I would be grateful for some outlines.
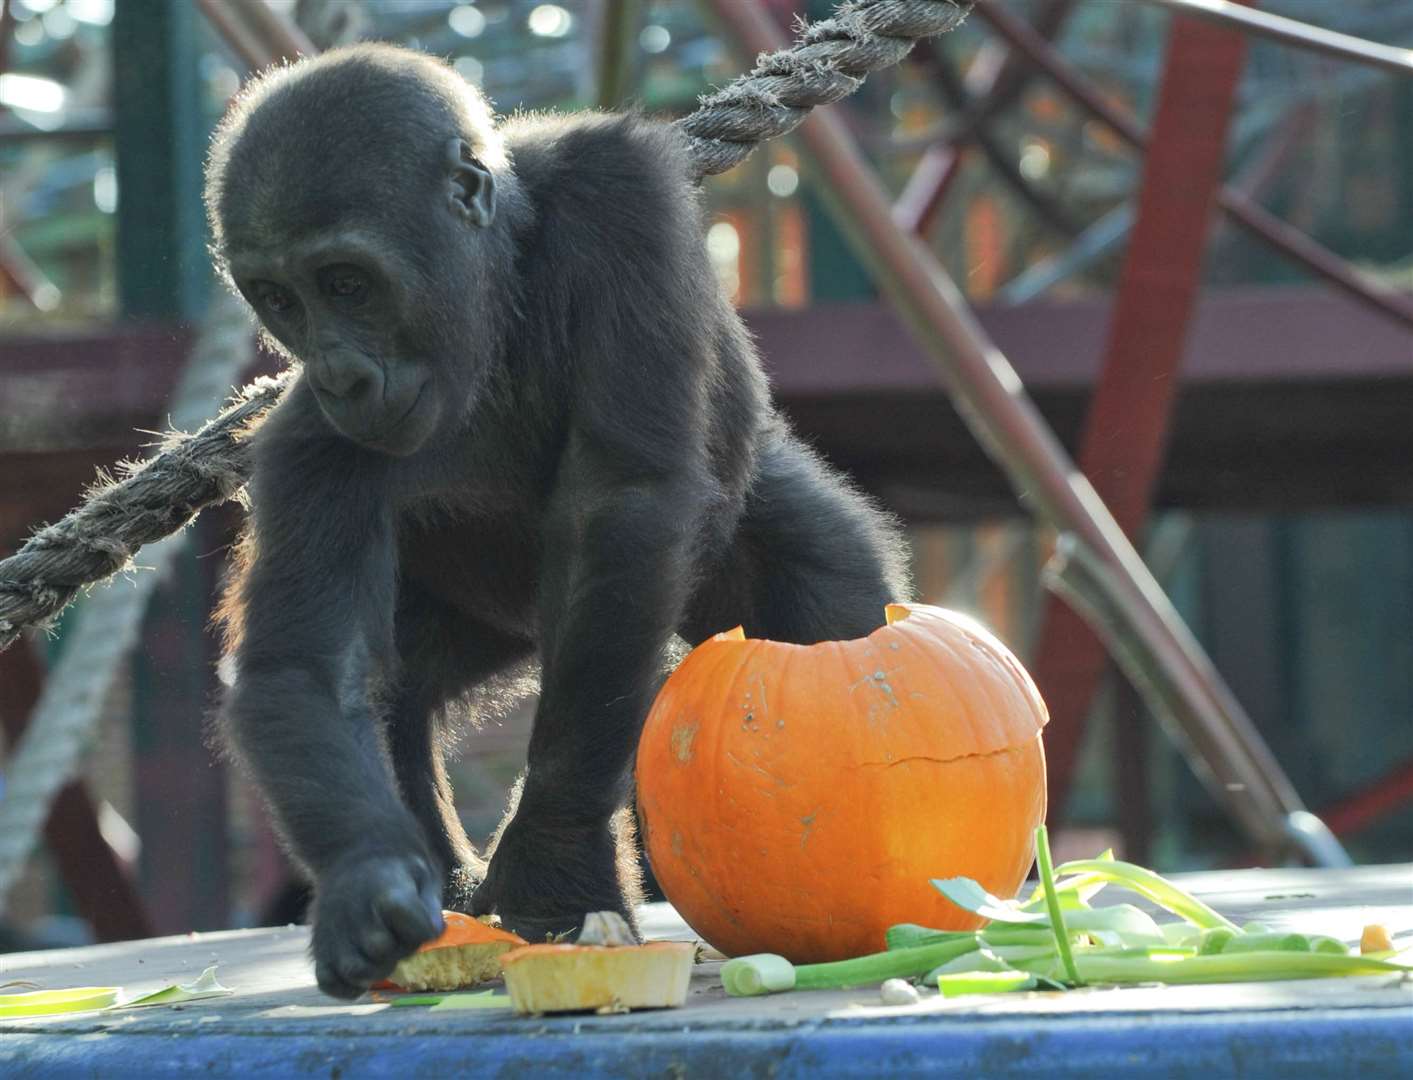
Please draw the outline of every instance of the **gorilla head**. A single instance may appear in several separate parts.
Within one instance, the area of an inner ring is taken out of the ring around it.
[[[413,454],[442,426],[454,426],[474,401],[503,327],[512,258],[505,209],[514,202],[515,180],[485,99],[443,63],[387,46],[361,46],[298,65],[273,69],[247,86],[217,134],[207,166],[206,200],[217,266],[252,306],[277,350],[301,361],[325,418],[340,434],[367,448],[397,456]]]

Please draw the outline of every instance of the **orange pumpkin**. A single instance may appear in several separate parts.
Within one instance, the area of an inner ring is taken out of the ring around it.
[[[944,929],[972,929],[983,921],[947,902],[928,882],[932,877],[971,876],[995,895],[1014,896],[1033,862],[1033,830],[1045,818],[1046,786],[1041,732],[1049,716],[1033,682],[1012,653],[974,620],[933,606],[897,603],[886,608],[887,624],[864,638],[805,646],[746,638],[740,629],[717,635],[694,650],[663,687],[646,721],[637,756],[638,806],[651,866],[668,899],[702,938],[729,956],[772,951],[800,964],[879,952],[887,926],[906,921]]]

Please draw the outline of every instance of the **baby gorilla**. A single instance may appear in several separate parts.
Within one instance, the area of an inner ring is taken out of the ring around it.
[[[632,922],[637,866],[628,803],[634,748],[674,634],[692,643],[739,623],[752,635],[802,643],[867,633],[906,589],[902,547],[890,522],[803,447],[772,408],[759,360],[704,254],[703,217],[683,135],[635,115],[522,116],[495,126],[484,99],[441,62],[396,47],[362,45],[268,72],[246,88],[214,140],[205,193],[219,267],[256,312],[272,346],[300,365],[299,376],[252,439],[251,517],[222,610],[236,677],[222,709],[227,741],[258,782],[286,841],[315,884],[312,951],[320,986],[333,996],[355,997],[441,928],[442,905],[499,916],[527,937],[573,928],[589,910],[614,909]],[[449,727],[496,678],[538,660],[542,681],[524,781],[485,857],[477,853],[458,822],[442,754]]]

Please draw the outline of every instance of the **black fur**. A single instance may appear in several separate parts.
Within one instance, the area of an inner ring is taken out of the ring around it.
[[[636,881],[628,801],[634,748],[674,633],[694,643],[740,622],[751,635],[803,642],[867,633],[907,588],[901,544],[890,523],[804,447],[773,410],[755,351],[704,257],[702,213],[681,140],[672,127],[635,116],[516,117],[494,129],[482,99],[442,63],[390,46],[359,46],[271,72],[248,88],[215,140],[206,191],[218,264],[256,308],[274,345],[304,364],[300,377],[254,437],[251,524],[222,610],[236,675],[223,711],[229,742],[260,783],[291,849],[315,880],[313,955],[321,988],[354,997],[440,928],[441,904],[489,912],[530,936],[573,927],[588,910],[615,909],[631,920]],[[442,759],[447,722],[466,696],[537,659],[543,675],[525,779],[486,857],[479,856],[458,823]]]

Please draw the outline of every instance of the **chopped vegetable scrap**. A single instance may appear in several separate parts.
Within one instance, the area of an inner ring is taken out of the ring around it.
[[[118,987],[82,987],[54,990],[38,990],[15,994],[0,995],[0,1019],[44,1016],[107,1009],[114,1004],[120,991]]]
[[[1148,869],[1114,859],[1109,855],[1052,866],[1047,834],[1042,824],[1035,835],[1040,884],[1026,901],[998,899],[969,878],[934,879],[933,886],[955,905],[991,921],[980,931],[941,931],[911,924],[897,924],[886,932],[884,952],[831,963],[796,965],[773,953],[739,957],[722,965],[722,983],[729,995],[747,996],[799,989],[847,989],[895,979],[918,979],[948,996],[1036,989],[1063,989],[1093,984],[1120,985],[1240,982],[1386,974],[1413,976],[1413,955],[1396,954],[1385,927],[1366,926],[1358,955],[1334,937],[1273,931],[1259,922],[1240,927],[1173,883]],[[1161,925],[1132,903],[1093,908],[1088,901],[1111,884],[1141,896],[1178,917]]]
[[[220,984],[216,977],[216,965],[211,965],[194,982],[187,984],[172,983],[153,991],[133,997],[124,998],[120,987],[88,987],[48,990],[36,990],[25,993],[0,995],[0,1019],[35,1017],[92,1011],[179,1004],[214,997],[231,995],[235,991]]]
[[[502,960],[507,990],[518,1013],[575,1011],[624,1012],[636,1008],[678,1007],[684,1003],[695,958],[696,944],[688,942],[653,942],[637,946],[631,931],[621,917],[612,912],[590,913],[576,944],[534,944],[507,954]]]
[[[155,991],[131,999],[119,1000],[114,1008],[129,1008],[179,1004],[207,998],[233,995],[235,991],[220,984],[216,976],[216,965],[210,965],[194,982],[187,984],[170,984]]]
[[[503,973],[507,992],[412,994],[393,998],[392,1006],[431,1006],[433,1011],[514,1007],[521,1014],[571,1011],[626,1012],[631,1009],[676,1007],[684,1003],[697,946],[692,942],[654,942],[639,946],[629,925],[615,912],[590,912],[575,943],[527,944],[521,939],[468,916],[446,911],[447,932],[398,966],[391,979],[400,988],[453,990],[489,980]]]
[[[501,929],[493,917],[479,918],[453,911],[443,911],[445,928],[442,934],[421,946],[416,953],[400,962],[386,982],[377,988],[401,989],[421,991],[452,991],[494,980],[500,976],[500,957],[509,951],[526,944],[523,938]]]

